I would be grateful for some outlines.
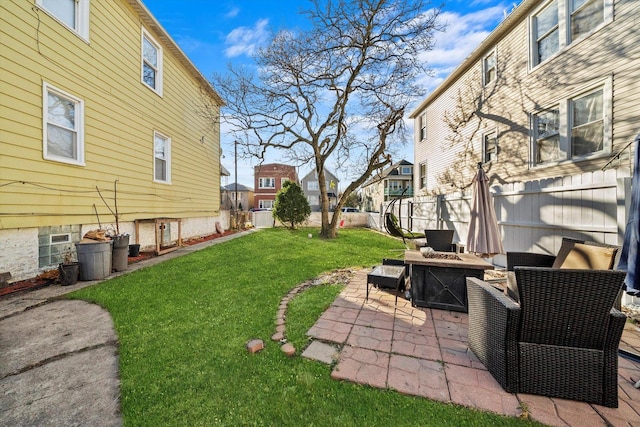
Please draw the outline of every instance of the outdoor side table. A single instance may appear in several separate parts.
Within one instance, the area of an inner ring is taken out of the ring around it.
[[[395,303],[397,304],[398,293],[400,288],[401,283],[405,280],[405,266],[400,266],[382,265],[374,268],[367,276],[366,301],[368,301],[369,291],[369,284],[375,285],[379,287],[394,288],[395,290]]]

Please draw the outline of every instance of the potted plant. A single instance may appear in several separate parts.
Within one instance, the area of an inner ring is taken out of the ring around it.
[[[80,271],[80,262],[74,261],[72,249],[70,247],[65,254],[63,262],[58,265],[58,269],[60,280],[62,286],[67,286],[75,284],[78,280],[79,275]]]

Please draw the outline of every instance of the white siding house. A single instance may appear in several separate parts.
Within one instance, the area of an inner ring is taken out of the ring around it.
[[[563,236],[620,245],[628,216],[628,200],[633,140],[640,131],[640,31],[640,0],[523,0],[504,20],[410,115],[414,122],[414,199],[401,216],[416,231],[433,227],[454,229],[458,240],[465,241],[469,216],[471,183],[479,162],[488,174],[505,250],[556,253]],[[498,256],[493,262],[503,265],[504,259]]]

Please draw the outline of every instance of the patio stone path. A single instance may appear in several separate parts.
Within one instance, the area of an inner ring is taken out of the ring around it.
[[[399,298],[396,307],[393,293],[375,288],[370,289],[369,302],[365,302],[367,270],[356,271],[351,281],[306,334],[314,340],[309,348],[320,342],[339,350],[338,361],[330,376],[335,379],[354,382],[380,388],[389,388],[405,394],[419,396],[434,400],[453,403],[509,416],[525,416],[552,426],[604,425],[609,426],[640,426],[640,391],[633,384],[640,379],[640,364],[619,357],[619,408],[610,408],[579,402],[533,395],[506,393],[467,346],[467,314],[442,310],[415,308],[403,298]],[[640,352],[640,328],[628,322],[620,347]],[[305,357],[320,359],[311,351]]]

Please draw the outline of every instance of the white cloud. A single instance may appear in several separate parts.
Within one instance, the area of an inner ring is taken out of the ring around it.
[[[226,36],[225,43],[225,55],[232,58],[243,55],[250,56],[255,53],[256,49],[263,45],[270,37],[270,33],[268,29],[268,19],[262,19],[257,21],[252,28],[242,26],[233,30]]]
[[[430,92],[436,87],[483,41],[504,17],[504,5],[500,4],[495,6],[462,15],[458,13],[445,11],[440,16],[441,23],[446,24],[444,32],[435,33],[435,46],[431,51],[425,52],[420,57],[424,64],[432,70],[434,76],[425,76],[420,79],[420,83]]]
[[[225,13],[224,17],[227,19],[233,18],[237,16],[239,14],[240,10],[238,7],[233,7],[226,13]]]

